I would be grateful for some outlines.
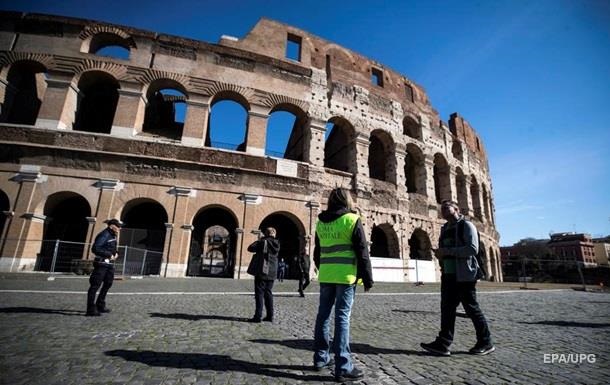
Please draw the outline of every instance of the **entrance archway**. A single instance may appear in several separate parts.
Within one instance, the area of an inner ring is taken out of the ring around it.
[[[209,207],[200,210],[195,217],[192,223],[194,227],[191,236],[191,240],[187,270],[187,276],[196,276],[233,277],[235,263],[236,237],[237,220],[231,211],[223,207]]]
[[[418,228],[414,230],[408,242],[409,248],[409,259],[425,260],[429,261],[433,259],[432,247],[430,239],[427,233],[423,230]]]
[[[87,200],[80,195],[72,192],[59,192],[51,195],[46,200],[43,213],[47,218],[44,225],[42,242],[39,260],[37,264],[37,270],[46,271],[69,272],[71,267],[71,260],[82,259],[85,245],[88,227],[87,217],[91,215],[91,209]]]
[[[297,256],[305,250],[305,230],[303,225],[297,217],[289,213],[279,212],[268,215],[262,222],[259,227],[261,231],[268,227],[274,227],[277,231],[277,238],[280,242],[280,247],[279,258],[283,258],[289,268],[285,278],[290,279],[298,279],[298,273]]]
[[[144,275],[155,275],[160,273],[166,233],[166,224],[168,220],[168,215],[162,205],[155,201],[143,198],[130,201],[125,206],[122,212],[121,220],[124,224],[121,230],[119,241],[120,246],[124,247],[123,260],[125,264],[125,273],[138,273],[143,272]],[[143,263],[145,264],[144,269],[141,268]]]
[[[400,250],[397,236],[394,230],[390,224],[386,223],[379,225],[374,225],[371,234],[371,240],[370,253],[371,257],[386,258],[400,258]]]

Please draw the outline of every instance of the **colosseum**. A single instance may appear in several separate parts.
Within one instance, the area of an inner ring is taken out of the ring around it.
[[[244,279],[250,256],[246,249],[264,226],[277,227],[282,256],[292,266],[297,254],[311,252],[317,214],[324,208],[331,187],[348,187],[362,218],[370,245],[375,280],[400,282],[439,281],[440,271],[431,249],[437,242],[442,222],[438,202],[452,198],[478,227],[491,281],[502,279],[491,182],[487,158],[481,138],[463,117],[454,112],[447,122],[441,120],[421,86],[383,64],[289,25],[262,18],[244,38],[224,36],[215,44],[96,21],[37,14],[2,12],[0,18],[0,230],[0,271],[69,271],[91,259],[88,246],[110,217],[124,222],[120,235],[121,255],[117,268],[125,274],[158,275],[164,277],[211,276]],[[290,117],[283,151],[271,151],[268,144],[277,134],[270,123],[278,113]],[[227,104],[242,117],[236,124],[221,124],[218,108]],[[227,132],[239,140],[224,142]]]

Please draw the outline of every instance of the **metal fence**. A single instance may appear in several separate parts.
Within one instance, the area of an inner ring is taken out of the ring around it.
[[[79,274],[88,274],[92,269],[93,256],[90,251],[91,244],[87,243],[58,240],[30,240],[18,242],[8,239],[2,242],[3,251],[19,245],[25,257],[36,259],[33,267],[35,271],[61,272],[71,272]],[[149,250],[128,246],[118,246],[118,257],[114,262],[116,274],[129,275],[160,275],[163,255],[161,251]]]

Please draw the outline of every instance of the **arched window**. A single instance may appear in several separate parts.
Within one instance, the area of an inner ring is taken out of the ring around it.
[[[410,143],[406,145],[405,168],[405,175],[407,192],[411,193],[426,194],[426,172],[423,152],[415,145]]]
[[[272,109],[267,123],[265,154],[271,156],[299,161],[303,161],[304,155],[305,144],[309,140],[306,136],[305,126],[307,121],[305,113],[299,108],[290,104],[280,104]]]
[[[118,94],[119,84],[114,77],[105,72],[99,71],[89,71],[81,75],[78,85],[79,91],[79,98],[73,130],[81,131],[110,134],[115,114],[119,96]]]
[[[409,259],[420,260],[432,260],[433,256],[432,248],[429,236],[424,230],[419,228],[414,230],[408,242],[409,248]]]
[[[11,65],[7,75],[7,84],[5,90],[5,94],[0,121],[11,123],[30,125],[35,124],[46,89],[46,69],[42,64],[32,61],[19,61]]]
[[[449,166],[444,156],[437,152],[434,157],[433,175],[435,191],[435,195],[437,203],[440,203],[444,200],[452,199],[451,198],[450,171]]]
[[[174,140],[181,140],[186,112],[186,92],[180,84],[172,80],[166,79],[161,79],[152,83],[149,87],[147,93],[147,103],[142,133],[148,135]]]
[[[422,130],[421,125],[417,122],[411,116],[406,116],[403,120],[403,134],[414,139],[421,140],[423,139]]]
[[[90,40],[85,41],[82,49],[86,52],[102,56],[125,60],[128,60],[130,55],[130,49],[136,46],[132,38],[126,38],[122,37],[117,34],[108,32],[102,32],[96,34],[90,38]]]
[[[395,182],[395,162],[393,141],[390,135],[384,131],[380,130],[374,130],[370,136],[369,154],[368,159],[369,173],[369,177],[375,179],[391,182]]]
[[[205,145],[209,147],[240,151],[246,151],[246,139],[248,115],[247,101],[240,95],[233,93],[223,93],[214,97],[211,108]]]
[[[327,122],[325,136],[324,159],[324,167],[346,172],[356,173],[356,152],[354,140],[355,131],[352,125],[346,120],[340,117],[333,117]]]
[[[371,240],[370,251],[371,257],[384,258],[400,258],[400,250],[397,236],[392,226],[387,223],[385,223],[378,226],[374,225],[371,232]]]

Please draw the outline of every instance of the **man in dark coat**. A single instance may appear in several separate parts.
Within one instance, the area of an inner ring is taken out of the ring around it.
[[[253,258],[259,260],[254,272],[255,280],[254,284],[255,294],[255,313],[253,317],[248,322],[260,323],[261,319],[268,322],[273,322],[274,309],[273,308],[273,295],[272,291],[275,278],[277,277],[278,257],[280,246],[279,240],[276,239],[276,232],[275,228],[269,227],[264,230],[264,236],[260,239],[254,242],[248,247],[248,251],[256,254]],[[266,317],[262,319],[262,315],[263,301],[266,311]]]
[[[94,269],[90,276],[90,287],[88,291],[86,316],[100,316],[100,313],[106,313],[111,311],[106,307],[105,298],[107,293],[113,283],[114,277],[114,261],[118,257],[117,240],[117,236],[120,230],[121,222],[116,219],[111,219],[107,221],[107,228],[100,232],[96,237],[92,247],[92,251],[95,256],[93,264]],[[95,298],[97,290],[101,288],[96,302]]]

